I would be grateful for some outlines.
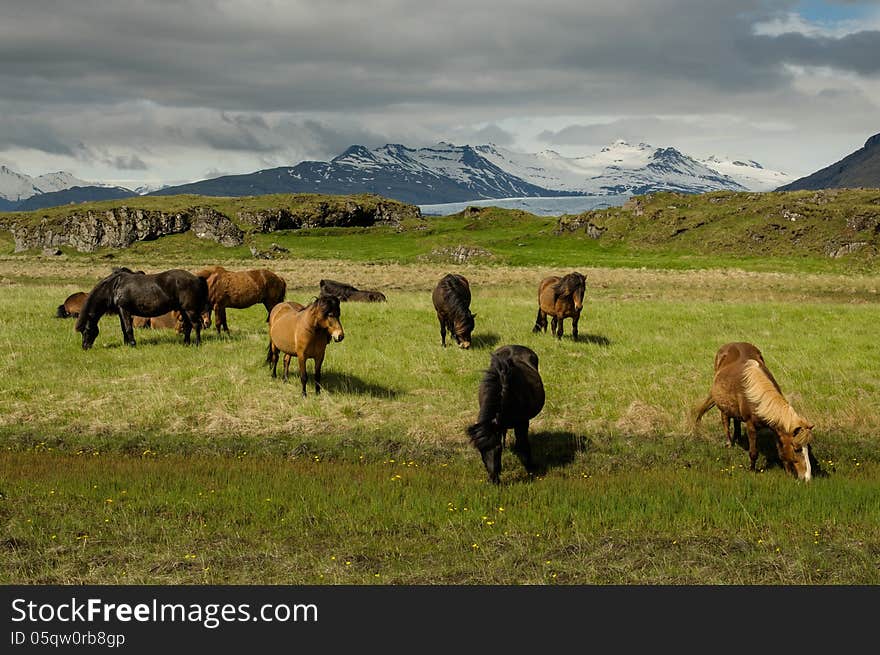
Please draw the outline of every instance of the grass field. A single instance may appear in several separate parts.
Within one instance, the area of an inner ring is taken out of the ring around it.
[[[273,262],[221,258],[221,247],[193,248],[184,237],[138,245],[108,261],[99,254],[51,259],[32,255],[0,256],[0,468],[0,582],[7,583],[602,584],[875,584],[880,582],[880,449],[876,333],[878,276],[790,261],[772,271],[760,260],[709,268],[681,265],[681,255],[658,253],[644,263],[608,252],[598,265],[589,251],[554,240],[544,254],[537,239],[518,262],[459,265],[418,259],[415,251],[394,259],[392,234],[360,231],[345,248],[325,232],[291,237],[284,244],[310,243]],[[117,319],[104,318],[94,349],[84,353],[72,321],[52,318],[56,306],[72,291],[87,290],[115,264],[153,270],[181,266],[192,270],[210,262],[234,268],[269,266],[288,281],[288,299],[307,302],[324,276],[385,292],[388,304],[342,304],[345,341],[329,345],[324,371],[326,394],[300,399],[297,385],[271,380],[263,363],[267,340],[263,307],[229,311],[230,337],[205,333],[202,347],[184,347],[172,333],[139,331],[137,348],[123,347]],[[724,341],[754,341],[797,411],[815,423],[814,452],[823,473],[808,484],[798,483],[762,455],[754,475],[743,447],[727,448],[715,410],[695,429],[691,415],[710,387],[714,352]],[[463,428],[477,416],[476,386],[494,348],[507,343],[526,344],[538,353],[548,401],[530,429],[542,473],[530,480],[514,456],[505,452],[501,487],[488,486],[479,456],[467,443]],[[588,277],[580,342],[533,333],[537,283],[545,275],[577,268]],[[429,293],[437,280],[452,269],[470,278],[477,317],[473,350],[442,349]],[[388,251],[373,264],[362,254]]]

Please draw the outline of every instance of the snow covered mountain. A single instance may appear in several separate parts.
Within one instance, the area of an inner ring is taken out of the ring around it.
[[[158,188],[140,188],[129,195],[170,195],[186,193],[214,196],[239,196],[278,193],[375,194],[419,205],[462,202],[506,198],[582,196],[624,196],[662,191],[698,193],[720,190],[771,190],[790,180],[785,174],[767,170],[752,161],[726,161],[714,157],[699,161],[671,147],[659,148],[644,143],[632,144],[619,140],[595,153],[580,157],[566,157],[551,150],[524,154],[495,145],[457,146],[443,141],[431,147],[411,148],[397,143],[371,149],[355,144],[330,161],[304,161],[294,165]],[[28,201],[27,207],[49,206],[54,203],[80,202],[94,195],[94,199],[117,197],[128,189],[96,190],[97,183],[87,183],[61,172],[34,178],[0,167],[0,210],[9,209],[31,197],[81,187],[77,192],[61,193]]]
[[[17,202],[38,194],[59,191],[76,186],[87,186],[91,183],[78,179],[69,173],[62,171],[42,175],[34,177],[19,173],[5,166],[0,166],[0,198],[13,202]]]
[[[584,157],[568,158],[550,150],[534,154],[516,153],[494,145],[478,146],[476,150],[499,167],[534,183],[576,194],[601,195],[640,194],[658,191],[678,191],[688,193],[699,193],[726,189],[741,191],[750,188],[731,177],[672,148],[657,148],[644,143],[634,145],[622,140],[618,140],[596,153]]]
[[[294,166],[263,170],[250,174],[229,176],[161,189],[150,195],[189,193],[225,196],[312,192],[344,194],[369,192],[416,204],[463,202],[471,200],[523,197],[555,197],[577,195],[628,195],[664,191],[699,193],[718,190],[744,191],[752,188],[745,175],[742,182],[673,148],[657,148],[643,143],[632,145],[624,141],[617,141],[597,153],[582,157],[566,157],[549,150],[534,154],[517,152],[494,145],[460,146],[442,142],[434,146],[415,149],[392,143],[373,150],[356,144],[329,162],[305,161]]]
[[[712,169],[733,179],[746,188],[752,191],[771,191],[794,180],[794,176],[783,172],[766,169],[760,164],[752,160],[737,160],[721,159],[711,155],[708,159],[700,160],[700,163]]]

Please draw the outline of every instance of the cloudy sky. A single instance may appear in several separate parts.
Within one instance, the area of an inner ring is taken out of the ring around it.
[[[880,126],[880,0],[528,0],[178,0],[3,0],[0,22],[0,163],[31,176],[62,169],[88,180],[114,181],[132,187],[143,183],[178,182],[332,157],[354,142],[372,147],[391,142],[419,146],[443,140],[458,144],[490,142],[524,152],[552,149],[567,155],[588,155],[617,138],[679,148],[690,155],[750,158],[800,177],[857,150]]]

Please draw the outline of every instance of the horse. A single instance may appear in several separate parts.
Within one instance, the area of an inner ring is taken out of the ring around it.
[[[809,481],[812,475],[809,447],[814,425],[799,415],[783,396],[778,384],[763,362],[763,356],[758,359],[749,356],[756,348],[750,344],[725,344],[716,355],[717,368],[709,395],[697,411],[696,418],[697,423],[713,406],[718,408],[727,433],[728,444],[733,443],[729,431],[729,421],[733,419],[736,436],[739,437],[739,422],[745,423],[749,442],[750,470],[755,471],[758,454],[757,443],[757,428],[762,425],[771,428],[775,434],[778,454],[785,470],[794,475],[800,480]]]
[[[174,329],[179,333],[183,333],[183,322],[179,311],[173,310],[156,317],[152,317],[132,316],[132,323],[134,328],[153,329]]]
[[[547,315],[552,316],[551,331],[560,340],[563,335],[563,322],[565,318],[572,318],[572,336],[574,340],[578,340],[578,324],[583,305],[583,301],[585,290],[585,276],[578,272],[572,272],[562,277],[554,276],[547,276],[540,282],[538,292],[538,310],[533,332],[547,331]]]
[[[344,338],[344,331],[340,319],[340,300],[334,296],[322,295],[306,306],[293,302],[278,303],[272,310],[269,317],[269,343],[266,361],[272,368],[272,377],[277,378],[277,365],[280,351],[284,353],[282,381],[288,382],[289,365],[293,355],[297,357],[302,388],[302,396],[306,397],[307,372],[306,363],[308,359],[314,360],[315,394],[321,394],[321,369],[327,345],[332,341],[341,342]]]
[[[435,287],[432,294],[432,300],[440,326],[441,344],[446,348],[446,333],[448,328],[453,337],[462,349],[469,349],[471,344],[471,338],[475,323],[476,314],[470,312],[471,293],[468,280],[464,276],[457,274],[446,274]]]
[[[267,312],[267,318],[273,307],[284,300],[286,293],[286,283],[284,279],[268,269],[256,269],[239,272],[228,270],[221,266],[211,266],[196,272],[197,276],[207,281],[211,306],[203,316],[203,324],[207,329],[211,323],[211,310],[215,315],[215,322],[218,335],[224,330],[229,332],[226,316],[226,308],[243,309],[259,303],[263,304]]]
[[[189,345],[191,330],[195,327],[195,343],[200,346],[201,314],[209,308],[207,282],[187,271],[175,269],[153,274],[137,273],[125,268],[116,268],[110,275],[99,281],[91,291],[76,323],[76,330],[82,333],[82,349],[90,349],[99,333],[98,320],[106,313],[113,312],[118,313],[124,341],[131,346],[136,345],[132,324],[132,314],[147,317],[159,316],[173,310],[179,311],[183,322],[184,344]]]
[[[348,284],[327,279],[322,279],[319,284],[321,295],[332,295],[338,297],[341,301],[364,302],[386,302],[386,298],[384,294],[378,291],[357,289],[353,286]]]
[[[81,291],[69,295],[62,304],[57,307],[56,314],[56,318],[74,318],[78,317],[84,304],[89,294]]]
[[[507,430],[513,427],[515,435],[514,451],[528,472],[534,471],[528,435],[529,421],[539,414],[545,403],[545,393],[538,367],[538,355],[532,350],[522,345],[505,345],[495,350],[490,357],[490,365],[484,374],[478,391],[479,411],[477,422],[467,428],[467,433],[472,444],[479,450],[490,482],[500,484],[501,456]]]

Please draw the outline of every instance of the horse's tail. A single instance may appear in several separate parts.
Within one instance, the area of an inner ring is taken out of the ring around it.
[[[57,307],[55,318],[66,318],[70,317],[70,313],[66,309],[64,304],[62,304]]]
[[[481,405],[477,422],[466,429],[472,444],[481,451],[495,447],[501,444],[504,431],[501,427],[504,409],[507,403],[507,398],[512,369],[509,359],[492,356],[490,368],[486,370],[481,385],[481,391],[485,390],[484,399]]]
[[[699,423],[703,415],[716,405],[716,404],[711,394],[709,394],[702,404],[698,409],[695,416],[694,422]]]

